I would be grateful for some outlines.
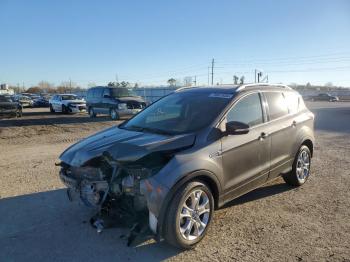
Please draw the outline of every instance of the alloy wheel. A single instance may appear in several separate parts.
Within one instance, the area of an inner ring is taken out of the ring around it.
[[[210,214],[211,210],[210,207],[209,198],[207,194],[203,190],[199,189],[194,189],[186,198],[182,205],[181,211],[179,215],[180,216],[179,223],[179,227],[181,236],[187,240],[192,241],[196,239],[202,235],[207,226],[209,222]]]
[[[309,153],[305,150],[302,150],[299,154],[297,161],[296,169],[296,173],[298,178],[301,182],[305,181],[308,177],[310,173],[310,157]]]

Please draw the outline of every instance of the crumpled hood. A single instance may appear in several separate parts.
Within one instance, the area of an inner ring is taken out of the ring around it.
[[[195,141],[195,134],[189,134],[169,136],[151,133],[131,131],[119,128],[115,126],[100,132],[85,139],[71,146],[62,153],[60,157],[61,161],[72,166],[79,167],[88,161],[105,153],[107,153],[115,160],[119,162],[133,162],[145,156],[150,153],[160,151],[169,151],[192,146]]]

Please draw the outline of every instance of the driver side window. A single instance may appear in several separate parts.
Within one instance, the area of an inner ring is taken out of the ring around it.
[[[252,127],[259,124],[263,123],[263,115],[261,101],[260,96],[258,93],[254,93],[240,99],[230,110],[227,115],[227,122],[236,121],[244,123]]]

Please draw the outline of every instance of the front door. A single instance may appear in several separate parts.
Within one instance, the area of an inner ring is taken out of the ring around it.
[[[239,99],[228,112],[226,117],[226,121],[238,121],[249,125],[250,129],[247,134],[233,135],[226,136],[222,138],[222,148],[223,164],[225,179],[225,198],[231,199],[255,188],[264,183],[267,179],[269,170],[270,152],[271,140],[266,131],[266,127],[264,113],[261,101],[261,95],[258,93],[252,93]]]

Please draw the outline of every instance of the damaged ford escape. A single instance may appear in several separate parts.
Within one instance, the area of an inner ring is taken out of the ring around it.
[[[88,206],[96,208],[97,214],[92,221],[99,232],[108,225],[106,216],[111,214],[113,206],[121,212],[134,212],[133,216],[145,215],[145,226],[157,240],[164,239],[172,245],[183,248],[191,248],[204,237],[212,221],[214,209],[280,176],[290,185],[300,186],[306,182],[310,175],[311,158],[313,154],[314,136],[313,132],[314,116],[305,106],[302,97],[288,86],[264,84],[252,84],[235,86],[184,88],[160,99],[127,121],[91,136],[69,147],[60,157],[60,178],[68,188],[69,199],[80,198]],[[117,208],[124,205],[125,209]]]

